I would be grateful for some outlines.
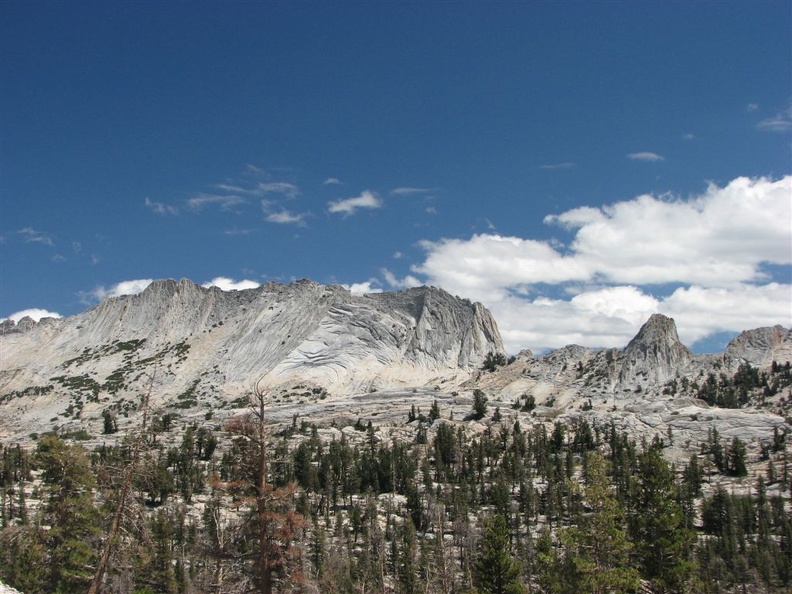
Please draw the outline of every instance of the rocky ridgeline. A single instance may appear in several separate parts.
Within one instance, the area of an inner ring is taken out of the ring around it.
[[[680,342],[673,319],[655,313],[644,325],[625,349],[597,350],[571,345],[537,358],[528,351],[519,354],[512,363],[491,373],[482,373],[467,385],[498,395],[501,406],[524,409],[529,397],[535,417],[574,423],[583,418],[594,425],[605,426],[613,423],[637,440],[659,438],[671,443],[668,456],[687,460],[692,447],[704,442],[712,428],[728,440],[738,437],[755,451],[770,439],[774,430],[791,430],[792,390],[782,377],[778,391],[768,395],[758,386],[748,390],[745,402],[734,408],[713,405],[702,399],[703,388],[714,378],[720,384],[728,384],[746,363],[770,377],[773,362],[784,364],[792,359],[792,331],[779,326],[748,331],[736,337],[722,354],[695,355]]]
[[[12,425],[18,430],[40,430],[58,421],[94,418],[107,408],[123,414],[136,411],[141,393],[150,390],[155,405],[189,409],[225,406],[241,399],[258,380],[267,389],[294,388],[321,397],[432,383],[454,385],[469,376],[490,353],[503,353],[503,346],[495,321],[485,307],[452,296],[442,290],[424,287],[393,293],[355,295],[339,286],[325,286],[305,280],[290,284],[268,283],[257,289],[225,292],[217,288],[203,288],[187,280],[156,281],[138,295],[110,298],[76,317],[5,326],[0,345],[3,355],[0,365],[0,435]]]
[[[355,295],[340,287],[300,281],[290,284],[268,283],[257,289],[227,292],[203,288],[187,280],[155,282],[139,295],[112,298],[73,318],[5,325],[0,340],[0,436],[21,436],[58,427],[74,430],[85,426],[96,435],[107,411],[134,424],[142,393],[150,392],[153,406],[198,418],[211,411],[219,417],[246,405],[246,396],[256,382],[274,394],[273,419],[286,421],[296,414],[315,422],[328,422],[335,417],[376,417],[379,422],[399,422],[411,406],[428,406],[437,398],[461,420],[469,410],[473,392],[480,388],[490,397],[490,410],[500,407],[509,423],[516,417],[532,422],[587,419],[599,426],[613,423],[637,438],[670,437],[679,457],[689,455],[690,444],[702,443],[713,427],[725,438],[738,437],[756,449],[777,429],[792,429],[787,423],[792,400],[788,384],[764,394],[756,387],[734,407],[714,406],[701,398],[707,382],[728,380],[746,363],[768,374],[772,365],[792,360],[792,332],[779,326],[743,332],[719,355],[695,355],[680,342],[673,319],[654,314],[624,349],[596,350],[573,345],[536,357],[528,350],[491,372],[482,369],[489,355],[504,355],[497,324],[484,307],[428,287],[390,293]]]

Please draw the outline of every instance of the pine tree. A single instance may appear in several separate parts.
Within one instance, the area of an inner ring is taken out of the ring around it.
[[[485,417],[487,413],[487,406],[488,398],[484,392],[479,389],[475,389],[473,395],[474,399],[473,406],[473,417],[476,419],[481,419]]]
[[[434,400],[429,413],[429,419],[431,423],[440,418],[440,411],[438,401]]]
[[[496,515],[483,522],[484,533],[478,547],[478,557],[475,562],[473,575],[475,586],[481,594],[524,594],[526,590],[520,578],[521,572],[519,564],[510,554],[509,535],[506,519],[500,515]]]
[[[682,591],[692,574],[693,566],[689,559],[695,535],[685,527],[684,513],[677,502],[673,473],[658,447],[653,446],[639,456],[638,467],[639,473],[634,502],[630,533],[636,545],[636,556],[643,576],[651,582],[656,592],[661,593]]]
[[[592,513],[577,516],[577,525],[563,530],[560,536],[571,565],[571,584],[575,591],[597,594],[628,592],[634,591],[639,586],[639,572],[628,563],[632,545],[627,536],[625,513],[611,489],[606,472],[606,462],[600,453],[591,453],[588,462],[588,482],[583,493],[583,500]]]
[[[728,473],[733,476],[741,477],[743,476],[747,476],[746,459],[746,446],[739,438],[735,436],[727,450],[726,456]]]
[[[399,557],[397,574],[399,590],[402,594],[417,594],[419,591],[419,583],[415,559],[417,548],[415,526],[408,518],[403,524],[401,528],[401,541],[398,556]]]
[[[36,457],[42,472],[42,479],[47,491],[44,523],[51,526],[45,534],[45,545],[50,557],[49,563],[48,590],[54,593],[83,593],[87,591],[93,576],[93,570],[96,565],[99,533],[99,514],[92,498],[95,482],[87,452],[80,446],[69,446],[53,435],[48,435],[39,440]]]
[[[0,580],[26,594],[48,594],[50,590],[47,585],[47,580],[49,571],[47,553],[44,544],[43,536],[36,528],[25,526],[12,526],[0,531]]]

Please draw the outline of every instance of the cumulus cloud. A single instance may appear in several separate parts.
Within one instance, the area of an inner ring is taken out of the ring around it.
[[[379,286],[379,282],[374,278],[364,282],[349,284],[342,284],[340,285],[354,294],[361,294],[378,293],[382,292],[382,288]]]
[[[507,350],[514,353],[525,348],[541,351],[562,347],[569,344],[575,344],[592,347],[622,347],[633,337],[640,326],[653,313],[657,312],[658,300],[635,287],[621,286],[582,292],[569,299],[543,297],[532,299],[511,295],[490,304],[486,303],[496,318]]]
[[[383,206],[382,200],[370,191],[364,190],[360,196],[334,201],[328,202],[328,208],[330,213],[341,213],[345,216],[353,215],[359,209],[377,209]]]
[[[209,281],[200,285],[205,288],[216,287],[224,291],[233,291],[258,288],[260,283],[250,280],[245,279],[245,280],[238,281],[225,277],[217,277]]]
[[[414,272],[425,275],[435,284],[455,293],[484,301],[503,299],[512,288],[535,283],[560,283],[588,278],[588,272],[577,264],[574,259],[560,254],[549,243],[533,240],[489,234],[477,234],[468,240],[444,239],[437,242],[424,241],[419,245],[426,251],[426,258],[422,264],[413,267]]]
[[[737,178],[724,187],[711,185],[701,195],[688,198],[646,195],[597,208],[585,207],[546,217],[545,223],[573,233],[569,244],[484,233],[468,238],[421,242],[425,259],[411,269],[428,283],[485,303],[495,314],[509,350],[554,348],[573,342],[590,346],[624,346],[651,313],[658,311],[675,317],[681,337],[692,343],[718,331],[734,331],[770,324],[792,324],[791,287],[775,283],[764,264],[792,265],[792,201],[792,175],[778,180]],[[387,283],[395,287],[407,282],[383,271]]]
[[[627,158],[631,160],[649,162],[654,162],[663,161],[666,159],[664,157],[656,153],[647,151],[637,152],[628,154]]]
[[[772,326],[780,323],[789,326],[792,318],[792,285],[772,282],[764,285],[742,285],[728,289],[696,286],[679,288],[661,302],[659,311],[674,318],[678,325],[680,337],[692,343],[705,338],[713,333],[723,331],[737,332],[751,328]]]
[[[50,317],[51,318],[62,318],[61,314],[43,309],[39,308],[30,308],[12,314],[5,318],[0,318],[0,323],[11,319],[14,323],[18,323],[22,318],[29,317],[37,322],[44,318]]]
[[[764,262],[779,264],[792,263],[792,228],[789,224],[792,214],[792,203],[788,200],[792,189],[792,176],[778,180],[738,178],[723,188],[712,185],[700,196],[687,200],[645,195],[596,209],[590,207],[574,209],[560,215],[547,217],[544,222],[558,224],[577,231],[571,246],[572,255],[568,260],[586,271],[588,279],[602,278],[608,281],[641,284],[655,284],[672,282],[724,286],[766,279],[760,265]]]
[[[102,300],[109,297],[115,297],[140,293],[148,287],[153,281],[153,279],[134,279],[120,282],[108,288],[103,286],[97,287],[88,295],[96,300]]]
[[[386,268],[382,268],[380,272],[390,288],[397,290],[417,287],[423,285],[424,283],[414,276],[408,275],[401,279],[398,278],[393,272]]]

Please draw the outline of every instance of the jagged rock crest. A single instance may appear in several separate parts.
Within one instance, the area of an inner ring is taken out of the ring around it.
[[[725,353],[726,357],[740,361],[744,361],[760,367],[767,367],[774,361],[787,361],[792,359],[792,330],[777,325],[773,327],[767,327],[744,331],[729,343]]]
[[[674,320],[661,314],[653,314],[627,346],[622,353],[619,380],[620,385],[640,385],[647,382],[662,384],[672,379],[685,368],[692,358],[692,352],[680,342]]]
[[[156,369],[156,398],[186,406],[204,403],[216,406],[245,394],[257,380],[266,388],[297,384],[331,393],[353,393],[400,386],[420,386],[471,374],[490,352],[503,353],[503,344],[494,319],[484,307],[425,286],[394,293],[356,295],[341,287],[302,280],[286,285],[272,282],[255,289],[225,292],[217,288],[204,288],[186,279],[154,281],[140,294],[107,299],[82,314],[41,324],[19,323],[15,330],[0,336],[0,396],[33,388],[55,406],[57,399],[77,401],[81,412],[108,406],[121,399],[136,399]]]

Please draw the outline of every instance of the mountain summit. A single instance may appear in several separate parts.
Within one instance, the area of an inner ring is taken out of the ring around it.
[[[191,418],[224,418],[243,406],[255,384],[272,396],[272,412],[282,422],[297,415],[330,421],[338,416],[376,416],[379,421],[399,419],[413,404],[427,406],[439,399],[464,419],[476,390],[484,390],[495,407],[532,410],[534,419],[575,419],[580,415],[596,415],[599,423],[612,422],[632,434],[651,427],[661,435],[670,427],[684,439],[697,440],[711,428],[758,443],[784,424],[786,362],[792,358],[792,332],[779,326],[743,332],[721,355],[695,355],[680,342],[674,320],[655,313],[624,349],[591,349],[572,345],[536,358],[528,350],[507,361],[496,322],[486,308],[436,288],[422,287],[397,292],[356,295],[338,285],[325,286],[305,279],[289,284],[271,282],[253,290],[231,291],[202,287],[188,280],[156,280],[141,294],[110,298],[77,316],[0,326],[0,436],[88,426],[100,425],[105,414],[134,420],[140,409],[141,395],[149,392],[152,407]],[[754,377],[769,396],[744,394],[741,401],[727,391],[727,385],[746,363],[763,370]],[[712,407],[722,401],[741,408]]]
[[[455,380],[480,366],[489,353],[503,354],[503,344],[494,319],[482,305],[452,296],[441,289],[422,287],[393,293],[353,294],[339,285],[324,286],[306,279],[287,284],[270,282],[256,289],[226,292],[215,287],[207,289],[185,279],[155,281],[140,294],[111,298],[79,315],[5,328],[1,340],[0,395],[33,393],[68,402],[81,412],[138,397],[153,376],[157,395],[163,402],[219,404],[241,396],[257,381],[267,388],[300,384],[309,390],[350,393]]]
[[[624,385],[637,384],[640,377],[652,383],[662,384],[675,377],[679,370],[685,367],[692,360],[692,353],[679,339],[674,320],[661,314],[653,314],[629,343],[623,353],[619,382]]]

